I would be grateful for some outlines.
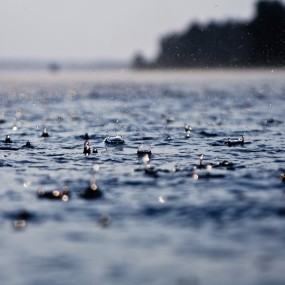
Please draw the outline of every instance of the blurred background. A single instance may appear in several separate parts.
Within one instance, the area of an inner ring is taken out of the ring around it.
[[[119,67],[119,68],[133,66],[137,67],[170,66],[191,66],[195,65],[195,57],[205,58],[205,54],[200,53],[185,55],[181,49],[166,54],[162,49],[177,49],[177,45],[183,45],[184,50],[188,50],[193,41],[197,43],[197,38],[193,38],[193,33],[185,42],[185,38],[195,27],[198,32],[208,31],[207,38],[215,36],[220,33],[225,35],[224,41],[228,41],[227,33],[232,34],[230,30],[234,25],[239,25],[235,30],[236,37],[241,38],[243,31],[243,25],[248,26],[256,18],[258,1],[254,0],[215,0],[191,1],[187,0],[169,1],[161,0],[151,1],[127,0],[117,1],[113,0],[101,1],[85,0],[81,1],[69,0],[52,1],[36,0],[13,0],[9,1],[2,1],[0,5],[0,34],[1,38],[0,53],[0,68],[17,68],[22,67],[31,68],[47,66],[53,70],[63,67],[82,67],[86,68]],[[266,2],[278,10],[285,5],[285,0]],[[204,66],[221,64],[221,59],[215,54],[216,61],[209,64],[204,59],[197,65]],[[233,43],[243,55],[248,46],[248,41],[244,45],[237,42]],[[207,42],[202,44],[212,50],[217,48]],[[180,37],[184,37],[184,40],[173,43],[173,35],[176,40]],[[225,34],[223,28],[227,23],[230,27]],[[279,38],[284,46],[284,32]],[[280,16],[283,21],[284,30],[284,9]],[[194,53],[199,50],[200,46],[194,48]],[[170,62],[165,61],[165,57],[171,58]],[[223,48],[232,49],[231,45]],[[234,66],[236,62],[229,64]]]

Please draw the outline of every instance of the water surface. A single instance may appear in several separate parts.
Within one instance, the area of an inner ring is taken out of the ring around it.
[[[0,72],[0,128],[1,132],[0,155],[0,218],[1,240],[0,281],[4,284],[22,285],[45,284],[192,284],[284,284],[285,240],[285,218],[284,184],[279,177],[285,170],[284,108],[285,87],[283,70],[142,72],[122,71],[71,72],[48,73],[44,72]],[[70,190],[68,200],[40,199],[37,194],[39,188],[48,192]],[[94,179],[103,195],[100,199],[83,199],[80,195]],[[103,140],[107,136],[115,136],[119,132],[126,142],[122,145],[106,145]],[[99,152],[85,157],[83,150],[85,132],[89,134],[89,144]],[[137,150],[142,143],[153,151],[150,159],[138,157]],[[204,153],[203,165],[212,164],[210,175],[205,168],[199,169],[199,156]],[[230,147],[225,143],[238,140],[243,135],[245,144]],[[224,161],[231,162],[230,166],[214,167]],[[187,135],[184,129],[185,124],[191,125],[191,132]],[[50,136],[46,138],[40,137],[45,127]],[[13,143],[7,145],[4,141],[9,134]],[[33,148],[22,147],[28,140]]]

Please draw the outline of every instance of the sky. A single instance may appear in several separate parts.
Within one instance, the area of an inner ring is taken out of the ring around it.
[[[182,32],[193,22],[207,23],[209,21],[224,21],[228,19],[245,20],[253,17],[256,0],[127,0],[0,0],[0,59],[25,59],[58,60],[127,61],[131,60],[136,53],[141,53],[148,59],[154,58],[159,50],[159,39],[171,32]]]

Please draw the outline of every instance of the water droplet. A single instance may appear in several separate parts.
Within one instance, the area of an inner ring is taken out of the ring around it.
[[[67,202],[69,199],[68,195],[64,194],[62,197],[62,200],[65,202]]]
[[[94,164],[93,166],[93,170],[94,172],[98,172],[100,168],[100,165],[98,164]]]
[[[163,196],[159,196],[158,199],[159,203],[163,203],[161,204],[165,203],[165,200]]]
[[[150,158],[148,154],[146,154],[144,155],[142,160],[144,164],[146,164],[150,162]]]
[[[31,182],[29,181],[27,182],[26,182],[23,184],[24,188],[28,188],[31,184]]]
[[[192,177],[194,180],[198,180],[199,178],[198,174],[194,173],[192,176]]]
[[[206,172],[209,176],[210,175],[212,168],[212,167],[209,163],[206,168]]]

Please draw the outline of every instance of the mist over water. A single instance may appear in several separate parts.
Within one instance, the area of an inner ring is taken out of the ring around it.
[[[1,72],[0,83],[0,182],[0,218],[1,240],[0,280],[5,284],[21,285],[42,284],[220,284],[283,284],[285,254],[284,183],[280,177],[285,170],[284,107],[285,95],[284,70],[244,70],[234,71],[221,69],[208,71],[131,71],[127,70],[86,72]],[[99,151],[86,156],[83,151],[86,132],[91,149],[95,148]],[[122,136],[124,143],[108,144],[103,141],[107,137],[116,137],[117,133]],[[151,155],[137,155],[139,146],[143,150],[151,150]],[[89,192],[92,187],[103,195],[95,196]],[[49,137],[41,137],[45,127]],[[4,142],[9,134],[12,143]]]

